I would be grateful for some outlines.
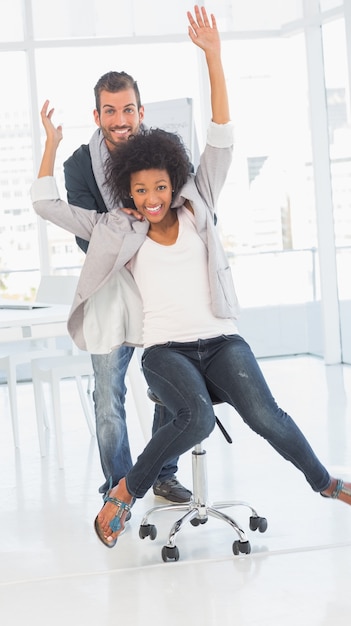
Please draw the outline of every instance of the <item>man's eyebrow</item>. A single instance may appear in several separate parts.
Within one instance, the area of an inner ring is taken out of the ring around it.
[[[121,108],[131,107],[135,107],[137,106],[134,102],[126,104]],[[102,108],[107,108],[105,107],[111,108],[115,108],[115,106],[111,104],[105,103]]]

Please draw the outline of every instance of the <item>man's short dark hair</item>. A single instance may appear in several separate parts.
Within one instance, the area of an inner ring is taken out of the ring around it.
[[[102,90],[115,93],[129,89],[133,89],[135,94],[138,110],[141,108],[141,101],[139,89],[137,83],[132,76],[123,71],[122,72],[110,71],[100,77],[94,88],[96,110],[97,109],[99,115],[101,106],[100,101],[100,95]]]

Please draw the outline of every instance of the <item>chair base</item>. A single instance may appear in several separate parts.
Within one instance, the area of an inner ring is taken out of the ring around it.
[[[166,511],[186,511],[184,515],[174,523],[169,533],[168,540],[161,550],[162,558],[165,562],[170,560],[179,561],[179,551],[176,545],[176,536],[189,522],[193,527],[206,523],[209,517],[213,517],[230,525],[239,537],[232,543],[232,550],[235,555],[241,554],[249,554],[252,549],[244,531],[232,517],[223,513],[221,509],[238,506],[247,507],[250,511],[249,525],[250,530],[264,532],[267,528],[267,522],[266,518],[259,516],[256,510],[249,504],[243,501],[226,501],[209,504],[207,496],[206,452],[203,448],[201,443],[194,447],[192,454],[193,496],[190,502],[185,504],[170,504],[153,507],[147,511],[141,521],[138,535],[142,539],[148,537],[153,541],[157,535],[157,530],[154,524],[149,523],[149,518],[155,513]]]

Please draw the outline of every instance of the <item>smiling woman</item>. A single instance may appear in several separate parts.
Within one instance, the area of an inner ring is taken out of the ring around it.
[[[160,129],[152,129],[133,137],[112,154],[108,166],[108,176],[107,181],[113,197],[116,203],[123,202],[128,197],[132,198],[135,207],[141,215],[149,221],[150,225],[148,236],[167,245],[173,243],[176,236],[177,229],[175,225],[177,221],[177,215],[175,211],[170,211],[172,199],[176,198],[180,190],[185,183],[191,170],[191,164],[187,150],[180,137],[173,133],[169,133]],[[173,231],[165,234],[170,226]]]

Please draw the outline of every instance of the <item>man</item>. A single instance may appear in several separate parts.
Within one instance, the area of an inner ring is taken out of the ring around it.
[[[113,208],[105,182],[105,165],[111,151],[118,149],[119,144],[140,131],[144,117],[144,108],[141,104],[139,89],[135,80],[125,72],[109,72],[100,78],[94,89],[96,106],[94,118],[98,128],[93,135],[88,145],[81,145],[64,164],[65,181],[68,203],[87,209],[105,212]],[[105,478],[104,484],[100,487],[99,492],[104,494],[122,478],[132,468],[132,462],[126,425],[125,402],[126,387],[125,376],[134,348],[123,346],[107,354],[92,354],[95,383],[94,397],[97,437],[102,468]],[[191,494],[175,477],[178,459],[174,459],[164,466],[153,488],[154,494],[170,501],[180,503],[189,501]],[[152,433],[173,417],[165,408],[156,405]],[[85,253],[88,247],[88,242],[77,238],[77,243]],[[135,216],[136,211],[125,206],[122,210]]]

